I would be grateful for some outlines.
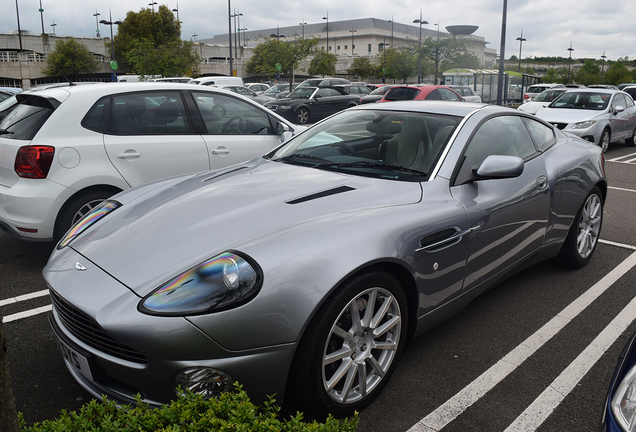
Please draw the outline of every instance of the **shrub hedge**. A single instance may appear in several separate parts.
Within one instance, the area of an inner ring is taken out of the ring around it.
[[[336,419],[330,415],[323,424],[316,421],[304,422],[302,412],[283,420],[279,419],[280,409],[272,398],[261,407],[255,406],[240,385],[236,385],[236,392],[226,393],[215,399],[205,399],[199,395],[189,393],[183,394],[170,404],[157,408],[151,408],[137,396],[136,406],[125,405],[119,407],[115,402],[104,397],[102,401],[93,400],[82,407],[79,412],[67,412],[63,410],[59,418],[38,423],[26,428],[24,420],[20,417],[20,430],[32,432],[184,432],[234,431],[247,432],[288,432],[354,432],[358,422],[357,412],[351,419]]]

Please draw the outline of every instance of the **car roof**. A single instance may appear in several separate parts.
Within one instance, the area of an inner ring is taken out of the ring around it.
[[[496,112],[515,112],[511,108],[482,103],[463,102],[459,103],[455,101],[419,101],[396,101],[389,103],[367,104],[359,105],[349,109],[360,110],[404,111],[428,113],[433,113],[445,115],[465,117],[473,112],[480,110],[490,110]]]

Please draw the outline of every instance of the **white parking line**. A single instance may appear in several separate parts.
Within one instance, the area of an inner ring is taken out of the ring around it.
[[[636,153],[630,153],[632,154],[624,155],[616,158],[605,160],[608,162],[627,163],[628,163],[633,160],[636,160]],[[629,158],[631,159],[626,159]]]
[[[636,192],[636,190],[623,188],[608,186],[608,189],[612,189],[617,190],[631,192]]]
[[[52,307],[50,305],[45,306],[30,310],[9,315],[2,317],[2,322],[6,323],[50,311]],[[3,300],[0,300],[0,307],[7,305],[29,300],[36,298],[45,296],[49,295],[49,290],[43,290],[35,292]]]
[[[541,328],[467,386],[439,407],[409,429],[409,432],[430,432],[439,431],[450,423],[492,389],[560,331],[627,272],[636,266],[636,252],[635,252],[564,309]]]
[[[551,414],[563,400],[574,388],[591,368],[631,324],[636,318],[636,298],[634,298],[594,340],[544,391],[504,432],[513,432],[535,431]]]

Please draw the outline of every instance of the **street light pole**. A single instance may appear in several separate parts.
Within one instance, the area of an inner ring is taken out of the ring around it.
[[[46,33],[45,32],[44,30],[43,15],[44,10],[42,6],[42,1],[40,0],[39,5],[39,11],[41,15],[41,20],[42,34]]]
[[[394,21],[393,19],[393,15],[392,14],[392,19],[390,20],[391,24],[391,48],[393,48],[394,36],[394,29],[393,25]]]
[[[18,32],[20,49],[19,52],[21,52],[23,51],[23,47],[21,35],[20,21],[19,16],[18,0],[15,0],[16,6],[16,12],[17,20]]]
[[[428,24],[428,22],[422,20],[422,9],[420,9],[420,18],[413,21],[413,23],[418,23],[419,25],[419,37],[418,58],[418,84],[421,84],[421,75],[422,77],[421,68],[421,56],[422,34],[422,24]]]
[[[152,10],[154,14],[155,11],[154,6],[159,3],[155,2],[157,1],[154,1],[148,4],[148,5],[152,6]]]
[[[109,21],[105,20],[100,20],[99,22],[105,25],[106,25],[110,26],[111,44],[111,60],[113,61],[115,60],[114,53],[114,44],[113,29],[113,25],[116,25],[123,24],[119,21],[112,22],[112,13],[110,9],[109,10]]]
[[[97,8],[96,11],[96,13],[92,15],[95,16],[96,22],[96,37],[99,38],[100,38],[99,24],[98,17],[101,15],[97,12]]]
[[[326,30],[326,42],[327,44],[326,49],[328,53],[329,51],[329,24],[328,11],[327,14],[325,17],[321,18],[327,21]]]
[[[230,76],[233,76],[233,69],[232,48],[232,40],[231,13],[231,0],[228,0],[228,24],[229,30],[228,34],[229,38],[229,54]]]
[[[354,29],[350,29],[352,30],[348,30],[351,32],[352,38],[352,58],[354,54],[354,33],[358,30]]]
[[[301,23],[298,23],[301,25],[302,31],[302,36],[303,40],[305,36],[304,30],[304,26],[308,24],[305,21],[304,23],[304,18]]]
[[[602,58],[602,64],[601,75],[600,84],[604,83],[603,82],[604,64],[606,56],[604,51],[603,55],[601,56]]]
[[[571,41],[570,46],[567,50],[569,51],[569,56],[568,69],[568,73],[567,84],[571,83],[570,82],[570,77],[571,61],[572,51],[574,50],[572,47],[572,43]]]
[[[53,34],[55,35],[56,33],[55,28],[57,25],[54,21],[53,19],[51,26],[52,28],[53,26]]]
[[[503,103],[504,78],[505,64],[505,49],[506,27],[507,5],[507,0],[503,0],[502,27],[501,31],[500,52],[499,72],[498,76],[497,99],[497,105],[502,105]]]
[[[523,41],[525,41],[528,39],[523,38],[523,29],[522,29],[520,37],[516,38],[516,40],[518,40],[520,44],[519,55],[519,61],[518,72],[520,72],[521,66],[521,59],[522,45]]]

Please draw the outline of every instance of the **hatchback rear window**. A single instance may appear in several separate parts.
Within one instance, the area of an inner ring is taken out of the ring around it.
[[[403,100],[413,100],[419,94],[420,90],[413,88],[407,88],[395,87],[397,88],[392,88],[385,94],[384,99],[392,101]]]
[[[0,123],[0,136],[11,139],[22,140],[32,140],[55,109],[47,99],[39,97],[29,97],[27,98],[20,98],[20,103],[12,110],[7,115]]]

